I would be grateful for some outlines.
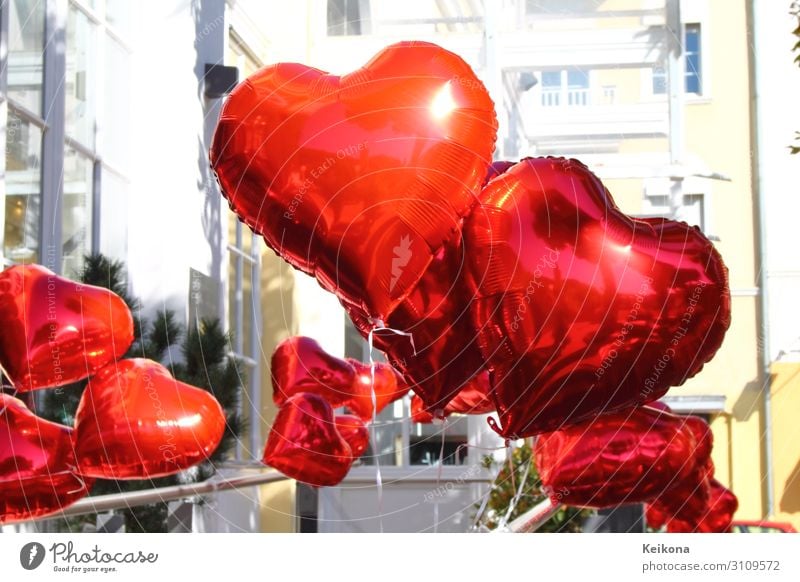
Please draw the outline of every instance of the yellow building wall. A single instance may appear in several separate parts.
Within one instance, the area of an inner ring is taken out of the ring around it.
[[[272,389],[270,369],[270,358],[276,346],[287,337],[296,334],[297,330],[294,301],[294,274],[291,267],[267,248],[262,254],[261,289],[262,334],[261,357],[261,433],[266,441],[277,410],[272,399]],[[297,483],[293,480],[287,480],[262,486],[259,491],[259,499],[261,507],[261,532],[295,532],[297,528],[295,497]]]
[[[791,523],[800,532],[800,445],[800,423],[797,416],[800,411],[800,363],[787,363],[779,362],[773,364],[771,368],[772,421],[774,477],[774,494],[775,512],[772,520]]]

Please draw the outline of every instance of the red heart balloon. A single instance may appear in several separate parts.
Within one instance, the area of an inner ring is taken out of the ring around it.
[[[738,508],[738,499],[734,493],[712,478],[709,482],[709,500],[701,517],[695,521],[686,521],[676,518],[666,520],[666,524],[668,533],[730,533],[734,514]]]
[[[651,500],[670,488],[675,482],[687,479],[694,469],[694,458],[697,444],[692,431],[684,430],[682,418],[647,407],[641,407],[628,411],[606,414],[538,437],[535,446],[535,459],[544,488],[551,496],[568,505],[600,508]]]
[[[166,368],[154,361],[139,358],[122,360],[104,368],[91,379],[81,398],[77,411],[74,437],[77,461],[82,474],[105,479],[143,479],[173,474],[205,460],[215,451],[221,440],[226,426],[225,414],[213,394],[174,379]]]
[[[659,529],[672,519],[694,523],[701,519],[709,503],[710,483],[714,474],[714,467],[711,455],[713,444],[713,436],[709,426],[703,419],[695,416],[682,417],[684,432],[692,434],[698,444],[691,458],[692,468],[686,476],[675,480],[671,486],[648,504],[646,508],[646,520],[651,527]]]
[[[625,409],[659,398],[672,386],[679,385],[699,371],[718,349],[731,320],[727,270],[711,242],[696,228],[668,220],[641,221],[629,218],[619,210],[602,184],[581,162],[559,158],[526,159],[491,181],[482,191],[480,203],[465,222],[464,235],[470,263],[470,287],[474,290],[473,319],[479,327],[479,346],[492,371],[493,394],[502,427],[496,430],[508,438],[535,435],[588,419],[600,413]]]
[[[280,471],[289,477],[305,483],[317,486],[333,486],[342,481],[347,474],[354,461],[352,450],[344,438],[337,429],[332,408],[324,398],[316,394],[308,393],[299,393],[288,398],[282,408],[278,411],[266,443],[263,459],[264,463]]]
[[[479,351],[470,315],[470,305],[472,296],[463,281],[466,259],[460,233],[456,233],[436,254],[417,285],[385,321],[386,326],[412,334],[413,344],[408,337],[388,331],[378,331],[373,334],[375,346],[386,354],[393,366],[402,373],[405,379],[431,413],[441,412],[447,405],[486,365]],[[344,304],[355,326],[365,338],[375,326],[368,315],[357,307]]]
[[[273,389],[273,399],[276,405],[282,406],[290,396],[302,392],[307,392],[321,395],[335,408],[342,406],[353,397],[353,387],[356,380],[356,370],[350,363],[329,354],[312,338],[297,336],[282,341],[276,348],[271,357],[271,373]]]
[[[367,450],[369,446],[369,433],[367,427],[358,416],[344,414],[335,416],[335,422],[336,428],[340,434],[348,444],[355,459],[360,458]]]
[[[72,446],[71,429],[36,417],[21,401],[0,393],[0,523],[36,518],[60,511],[88,494],[94,481],[88,478],[82,478],[75,473],[75,460]]]
[[[349,303],[361,306],[372,318],[386,320],[397,304],[413,289],[432,257],[452,233],[473,202],[492,156],[497,126],[493,104],[481,82],[461,58],[431,43],[405,42],[386,47],[358,71],[340,77],[298,64],[281,63],[262,69],[235,88],[224,104],[211,149],[210,159],[223,192],[239,217],[264,239],[272,249],[296,268],[316,276],[321,285]]]
[[[377,415],[389,404],[403,397],[410,391],[403,378],[389,365],[381,362],[375,362],[374,383],[370,365],[362,363],[352,359],[347,359],[356,371],[356,376],[353,391],[354,397],[345,403],[349,409],[366,421],[370,421],[373,417],[372,393],[374,389]]]
[[[352,359],[342,360],[325,352],[314,339],[298,336],[282,341],[273,353],[271,361],[273,388],[273,399],[278,406],[282,406],[290,396],[300,393],[312,393],[320,395],[334,408],[346,406],[366,421],[372,420],[372,378],[370,366]],[[408,391],[408,387],[394,369],[384,363],[375,363],[374,388],[378,413],[390,403],[404,396]]]
[[[23,392],[39,388],[65,385],[90,375],[108,363],[122,356],[133,342],[133,321],[130,311],[122,299],[108,290],[67,280],[38,265],[17,265],[0,273],[0,328],[4,329],[0,337],[0,364],[18,391]]]

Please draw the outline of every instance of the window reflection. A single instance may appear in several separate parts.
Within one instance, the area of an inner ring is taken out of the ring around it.
[[[93,196],[93,164],[92,160],[70,147],[66,147],[64,158],[64,189],[62,219],[62,272],[68,276],[79,272],[83,265],[83,257],[91,252],[91,235]]]
[[[13,0],[7,3],[9,15],[8,56],[8,94],[10,98],[27,109],[37,114],[41,114],[42,102],[43,58],[45,11],[45,3],[41,0]]]
[[[9,110],[6,134],[6,147],[5,216],[3,253],[6,259],[16,262],[38,262],[40,205],[41,197],[41,168],[42,132],[40,128],[16,114],[13,110]]]

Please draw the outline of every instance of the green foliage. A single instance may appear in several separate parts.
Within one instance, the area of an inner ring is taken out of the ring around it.
[[[83,283],[110,289],[124,300],[134,315],[134,341],[124,358],[142,357],[157,361],[169,368],[174,377],[183,382],[206,390],[214,394],[226,413],[227,425],[222,441],[206,463],[180,474],[151,480],[127,481],[97,480],[91,495],[109,494],[147,489],[207,479],[214,474],[216,464],[226,459],[245,431],[246,421],[238,412],[244,381],[244,377],[237,362],[228,354],[231,337],[224,332],[219,320],[204,320],[186,330],[172,310],[160,310],[150,322],[141,316],[141,305],[138,299],[128,295],[124,264],[99,255],[85,257],[85,266],[76,278]],[[87,380],[45,392],[42,405],[38,411],[40,416],[68,426],[73,426],[78,404]],[[127,532],[166,532],[167,508],[166,502],[152,505],[136,507],[124,511]],[[75,532],[95,523],[96,514],[59,521],[58,529]],[[171,357],[179,353],[183,362],[173,362]]]
[[[524,484],[515,506],[508,518],[509,523],[547,498],[542,489],[543,485],[533,460],[531,446],[526,442],[522,446],[515,448],[511,456],[511,461],[502,463],[493,484],[488,503],[480,522],[489,529],[494,529],[504,520],[510,505],[514,499],[524,478]],[[582,521],[593,513],[589,510],[584,510],[566,506],[562,506],[552,517],[536,531],[541,532],[580,532]],[[490,455],[484,458],[484,466],[489,469],[498,464]]]

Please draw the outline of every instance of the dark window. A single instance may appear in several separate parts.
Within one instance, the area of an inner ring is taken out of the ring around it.
[[[361,35],[361,17],[359,4],[361,0],[328,0],[327,5],[327,35],[332,36]]]
[[[684,49],[685,55],[685,74],[686,84],[685,89],[687,93],[702,94],[701,59],[701,33],[699,24],[687,24],[685,27],[685,45]]]

